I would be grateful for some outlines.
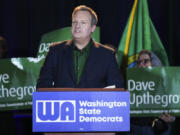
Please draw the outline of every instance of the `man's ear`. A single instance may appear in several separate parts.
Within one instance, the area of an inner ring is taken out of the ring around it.
[[[96,25],[92,25],[91,32],[93,33],[95,31],[96,27]]]

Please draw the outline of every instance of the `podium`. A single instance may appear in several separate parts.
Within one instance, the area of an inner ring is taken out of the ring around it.
[[[33,93],[33,132],[56,133],[60,133],[65,135],[65,133],[72,134],[87,134],[96,132],[100,134],[108,135],[113,132],[122,132],[130,130],[130,107],[129,100],[130,96],[129,92],[121,88],[61,88],[39,88],[37,91]]]

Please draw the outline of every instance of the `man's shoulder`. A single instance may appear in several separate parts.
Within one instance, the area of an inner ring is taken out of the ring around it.
[[[50,47],[52,48],[53,47],[59,47],[71,45],[72,41],[73,40],[67,40],[63,41],[60,41],[51,43]]]
[[[113,45],[103,44],[96,42],[94,42],[96,48],[101,48],[105,50],[107,50],[113,53],[115,53],[116,50]]]

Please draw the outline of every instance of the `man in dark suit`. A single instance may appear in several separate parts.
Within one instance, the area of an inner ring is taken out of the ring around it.
[[[98,19],[96,14],[91,8],[84,6],[77,6],[73,12],[72,17],[72,40],[51,44],[49,52],[41,69],[39,78],[37,82],[37,88],[48,87],[71,88],[103,88],[108,86],[123,87],[121,75],[116,62],[114,49],[108,46],[97,43],[92,40],[91,35],[95,30]]]

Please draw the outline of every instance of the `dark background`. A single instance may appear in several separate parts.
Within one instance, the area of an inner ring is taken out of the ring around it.
[[[118,47],[122,33],[127,22],[134,0],[0,0],[0,35],[5,37],[7,41],[9,53],[8,54],[9,57],[36,57],[37,50],[39,46],[40,37],[45,33],[49,32],[53,30],[71,25],[71,15],[74,8],[79,5],[83,4],[89,6],[95,10],[98,16],[99,20],[98,25],[101,29],[101,43],[111,44]],[[172,66],[179,66],[180,64],[180,44],[180,2],[179,0],[148,0],[149,10],[151,18],[163,44],[166,50],[169,59]],[[31,118],[16,119],[17,126],[19,127],[17,130],[18,134],[31,134],[32,129]],[[180,123],[177,118],[174,130],[179,130],[178,125]]]
[[[101,29],[101,43],[113,44],[117,48],[128,18],[134,1],[132,0],[0,0],[0,34],[6,38],[8,44],[9,52],[9,57],[25,57],[36,56],[38,46],[39,46],[40,37],[45,33],[56,29],[71,25],[71,14],[74,8],[75,7],[81,4],[84,4],[93,8],[97,12],[99,19],[98,25]],[[178,53],[180,50],[180,39],[177,37],[180,37],[180,19],[179,15],[180,11],[179,4],[180,6],[180,0],[148,0],[149,10],[151,18],[168,54],[169,59],[172,66],[180,66],[180,54]]]

